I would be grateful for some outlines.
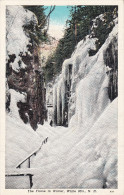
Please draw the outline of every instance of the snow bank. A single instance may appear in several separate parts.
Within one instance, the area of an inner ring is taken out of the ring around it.
[[[6,117],[6,156],[5,160],[6,164],[6,168],[16,168],[16,166],[24,160],[31,154],[36,151],[40,147],[42,142],[40,138],[36,132],[34,132],[30,126],[25,124],[19,120],[19,121],[16,119],[8,115]]]
[[[109,104],[105,110],[93,126],[93,127],[89,129],[85,135],[83,133],[83,129],[81,129],[82,134],[76,132],[77,134],[77,139],[75,136],[75,131],[68,133],[69,134],[61,132],[56,139],[52,139],[50,143],[45,146],[42,150],[36,157],[33,167],[39,167],[39,169],[36,173],[34,177],[34,184],[33,188],[96,188],[117,188],[117,98],[111,104]],[[51,126],[51,131],[54,131],[52,127]],[[73,144],[70,143],[73,142]]]
[[[84,171],[83,169],[81,174],[80,179],[84,181],[84,182],[79,183],[82,185],[86,188],[91,188],[97,186],[97,182],[98,183],[98,187],[96,188],[103,187],[99,185],[102,180],[102,183],[104,187],[109,188],[117,188],[117,138],[118,120],[117,103],[117,99],[115,99],[105,110],[93,126],[88,132],[84,138],[76,145],[76,150],[74,147],[69,154],[70,159],[72,162],[72,157],[74,153],[78,156],[82,151],[82,155],[81,157],[82,161],[82,165],[85,169]]]
[[[21,119],[19,115],[17,104],[17,102],[22,101],[20,102],[25,102],[26,98],[26,97],[25,93],[19,93],[12,89],[10,89],[9,92],[11,94],[10,111],[7,115],[6,118],[6,167],[9,168],[14,168],[22,161],[32,153],[36,151],[41,145],[42,142],[40,138],[37,133],[33,131],[29,124],[25,125]]]

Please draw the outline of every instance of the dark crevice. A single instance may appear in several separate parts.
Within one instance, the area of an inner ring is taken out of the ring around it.
[[[112,42],[109,45],[104,55],[104,61],[106,65],[109,69],[107,73],[109,77],[108,95],[111,101],[113,101],[118,95],[118,49],[117,40],[115,37]]]

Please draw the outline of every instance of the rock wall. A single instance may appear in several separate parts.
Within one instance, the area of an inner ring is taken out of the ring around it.
[[[43,124],[46,117],[45,99],[46,91],[44,83],[44,78],[43,74],[39,60],[39,50],[38,46],[34,43],[29,34],[25,29],[25,25],[27,27],[33,25],[34,32],[35,34],[35,29],[37,25],[37,19],[35,15],[31,12],[26,10],[21,6],[7,6],[6,12],[7,24],[7,29],[6,33],[7,37],[7,52],[6,73],[8,89],[13,89],[21,93],[25,92],[27,97],[27,102],[20,102],[22,101],[17,102],[17,105],[21,119],[26,123],[30,123],[33,129],[36,130],[38,123]],[[11,99],[11,92],[7,97],[6,107],[9,112],[9,107]]]

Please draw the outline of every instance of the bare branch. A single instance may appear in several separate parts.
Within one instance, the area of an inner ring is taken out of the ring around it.
[[[39,29],[42,25],[44,25],[47,20],[49,20],[50,14],[54,11],[55,7],[55,6],[56,5],[52,6],[51,5],[50,10],[47,16],[43,22],[39,25],[38,24]]]

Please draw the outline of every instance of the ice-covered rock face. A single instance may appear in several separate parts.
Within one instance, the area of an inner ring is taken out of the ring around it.
[[[31,35],[32,33],[35,38],[36,35],[37,19],[33,12],[27,10],[22,7],[24,6],[19,6],[9,5],[6,9],[6,53],[7,51],[6,58],[6,70],[7,84],[9,89],[13,89],[21,94],[25,92],[27,96],[27,102],[20,101],[16,102],[16,99],[12,98],[8,93],[8,96],[6,106],[8,111],[10,110],[9,105],[11,106],[14,101],[17,108],[16,111],[19,112],[20,116],[24,123],[30,123],[33,129],[36,130],[38,123],[43,124],[46,111],[45,108],[45,97],[44,80],[39,61],[39,55],[38,46],[36,46],[35,42]],[[16,91],[12,93],[16,95]],[[16,117],[16,113],[14,116]]]
[[[54,105],[54,118],[58,118],[57,125],[68,125],[68,121],[70,126],[79,125],[87,126],[92,124],[98,117],[103,111],[109,103],[111,99],[112,101],[117,96],[117,92],[112,99],[110,97],[109,93],[115,93],[117,90],[117,33],[118,35],[117,18],[115,24],[115,26],[109,35],[105,42],[95,55],[90,56],[89,53],[90,50],[96,50],[96,43],[97,39],[92,37],[88,36],[83,40],[79,42],[75,50],[70,59],[65,60],[62,67],[62,73],[57,80],[57,82],[54,86],[54,91],[56,91],[55,96],[57,93],[57,98],[53,97]],[[116,72],[108,70],[108,67],[112,67],[110,68],[114,71],[116,66]],[[100,19],[103,19],[102,15]],[[109,59],[106,57],[109,56]],[[109,81],[112,80],[112,82]]]
[[[32,21],[35,27],[36,23],[37,25],[37,20],[34,14],[31,12],[27,10],[26,10],[21,6],[15,6],[11,5],[13,6],[7,6],[6,9],[6,32],[7,40],[6,44],[7,52],[7,60],[10,60],[10,56],[14,55],[15,57],[12,61],[10,65],[13,67],[11,68],[17,72],[18,72],[20,68],[25,68],[26,66],[22,61],[20,55],[26,55],[26,52],[28,52],[30,56],[31,55],[29,51],[28,50],[27,45],[31,44],[30,43],[30,39],[28,35],[24,32],[23,27],[25,25],[29,25]]]

